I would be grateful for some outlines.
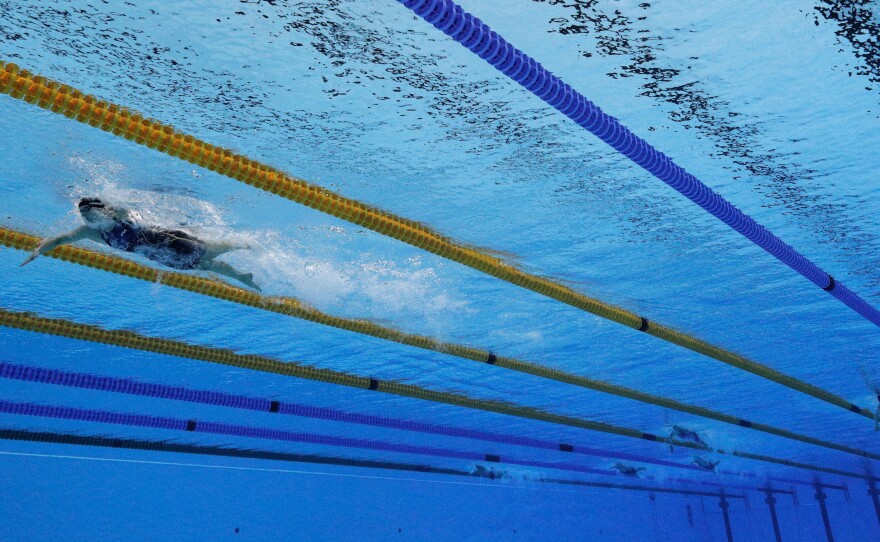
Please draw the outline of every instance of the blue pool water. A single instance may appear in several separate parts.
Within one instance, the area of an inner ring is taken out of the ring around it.
[[[226,394],[550,443],[532,446],[152,397],[0,377],[0,540],[747,540],[880,540],[880,512],[868,491],[877,461],[599,392],[43,257],[21,268],[26,252],[4,247],[0,249],[0,309],[121,330],[527,407],[668,437],[675,425],[696,432],[715,453],[585,429],[0,326],[0,362]],[[462,244],[487,251],[518,267],[729,350],[874,410],[880,385],[880,331],[872,324],[718,221],[393,0],[118,2],[0,0],[0,58],[357,200],[425,224]],[[870,0],[755,1],[461,0],[460,5],[870,303],[880,306],[880,130],[880,6]],[[532,362],[880,455],[880,436],[871,420],[709,358],[19,100],[0,94],[0,227],[47,238],[81,225],[75,202],[91,195],[138,212],[142,222],[251,246],[220,258],[252,274],[265,295],[294,297],[330,315],[356,319]],[[156,426],[14,413],[23,403],[232,425],[312,436],[292,441]],[[813,470],[731,455],[733,450],[820,467]],[[65,443],[21,440],[39,433],[85,437]],[[288,455],[233,457],[215,447]],[[645,469],[629,477],[613,469],[617,462]],[[119,447],[132,439],[156,444],[150,450]],[[314,435],[351,439],[343,445],[315,442]],[[712,473],[694,466],[695,459],[719,463]],[[553,449],[560,442],[591,454]],[[82,248],[111,251],[87,240]]]

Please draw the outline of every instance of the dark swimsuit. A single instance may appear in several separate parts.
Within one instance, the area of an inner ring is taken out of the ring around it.
[[[205,243],[183,231],[143,227],[125,222],[117,221],[113,229],[109,231],[101,231],[101,237],[112,248],[129,252],[135,252],[174,269],[187,270],[195,269],[205,253]]]

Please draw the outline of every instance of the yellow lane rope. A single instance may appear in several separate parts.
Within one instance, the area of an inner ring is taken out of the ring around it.
[[[874,413],[825,390],[687,334],[648,320],[632,312],[589,297],[551,280],[524,272],[496,258],[442,236],[423,225],[337,194],[223,148],[215,146],[175,130],[170,126],[144,117],[123,107],[84,94],[78,90],[30,73],[13,64],[0,62],[0,92],[165,153],[382,234],[402,241],[440,256],[596,315],[638,330],[770,380],[874,420]]]
[[[69,245],[54,248],[46,255],[65,261],[201,294],[353,332],[466,359],[489,364],[594,390],[735,425],[826,448],[873,459],[880,460],[880,455],[804,435],[758,422],[754,422],[706,408],[686,404],[670,399],[542,366],[534,363],[496,355],[486,350],[450,343],[442,342],[420,335],[410,334],[367,321],[331,316],[291,298],[283,297],[268,297],[218,281],[182,273],[162,271],[118,257]],[[0,227],[0,245],[31,252],[39,245],[40,238],[24,233]]]
[[[551,413],[537,408],[521,406],[505,402],[483,400],[448,392],[436,391],[394,381],[358,376],[329,369],[314,368],[297,362],[286,362],[262,356],[237,354],[231,350],[201,346],[167,339],[150,337],[123,330],[110,330],[62,319],[51,319],[29,313],[15,312],[0,308],[0,326],[36,332],[214,363],[241,368],[370,390],[407,397],[540,421],[673,445],[700,451],[735,456],[808,470],[870,480],[868,475],[744,452],[713,449],[691,442],[681,441],[615,425]]]
[[[731,455],[747,459],[777,464],[800,469],[812,469],[813,465],[795,461],[777,458],[770,456],[755,454],[744,452],[732,451]],[[859,478],[867,480],[877,480],[878,478],[869,474],[859,474],[847,471],[831,468],[822,467],[822,472],[839,476]]]
[[[403,383],[353,375],[333,370],[312,367],[295,362],[285,362],[262,356],[238,354],[230,350],[194,345],[178,341],[144,336],[130,331],[105,329],[95,326],[59,319],[46,318],[27,313],[13,312],[0,308],[0,326],[14,328],[174,356],[210,362],[224,365],[364,389],[375,390],[386,393],[558,424],[687,447],[702,450],[701,446],[613,425],[550,413],[539,409],[514,405],[509,403],[476,399],[454,393],[435,391]]]

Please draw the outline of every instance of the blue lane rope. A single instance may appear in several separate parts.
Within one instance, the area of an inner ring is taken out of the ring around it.
[[[476,440],[499,444],[514,445],[546,450],[553,450],[597,457],[611,458],[703,472],[698,466],[652,458],[623,452],[615,452],[583,446],[480,430],[468,429],[345,411],[341,410],[232,394],[228,393],[151,383],[129,379],[73,372],[0,362],[0,378],[64,386],[195,403],[334,421]]]
[[[546,469],[552,469],[589,474],[612,476],[622,476],[614,471],[594,468],[567,462],[551,462],[474,452],[468,452],[430,446],[414,445],[368,439],[299,432],[218,422],[150,415],[113,412],[103,410],[0,400],[0,413],[110,424],[248,438],[264,439],[291,443],[308,444],[418,455],[478,462],[490,462]]]
[[[606,458],[611,458],[695,471],[705,474],[706,470],[695,465],[680,463],[633,454],[520,436],[358,413],[325,407],[319,407],[221,392],[145,382],[132,379],[66,371],[4,362],[0,362],[0,378],[22,381],[181,401],[194,403],[326,420],[476,440],[500,444],[513,445]],[[789,484],[813,485],[813,481],[754,474],[750,472],[716,470],[716,474],[765,480]],[[684,483],[697,483],[691,480],[669,478],[669,480]]]
[[[581,126],[745,237],[876,325],[880,327],[880,312],[827,273],[675,163],[669,157],[646,142],[530,57],[512,45],[477,18],[466,12],[452,0],[397,0],[402,4]]]
[[[340,447],[365,450],[381,451],[478,462],[497,463],[543,469],[551,469],[606,476],[626,476],[615,471],[595,468],[568,462],[552,462],[476,452],[468,452],[431,446],[413,445],[360,438],[335,436],[208,421],[141,414],[120,413],[103,410],[0,400],[0,413],[111,424],[156,429],[171,430],[227,436],[262,439],[293,443]],[[678,480],[686,484],[700,483],[692,480]],[[843,474],[863,478],[859,474],[839,472]]]

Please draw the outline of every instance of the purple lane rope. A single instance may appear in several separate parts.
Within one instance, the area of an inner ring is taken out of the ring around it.
[[[149,383],[129,379],[64,371],[10,363],[0,361],[0,378],[80,388],[227,407],[373,426],[498,443],[639,462],[703,472],[703,468],[693,465],[673,462],[620,452],[615,452],[587,447],[499,433],[440,425],[344,411],[336,409],[236,395],[228,393]]]
[[[880,312],[827,273],[675,163],[666,155],[646,142],[545,68],[541,64],[515,47],[477,18],[466,12],[452,0],[397,0],[402,4],[581,126],[745,237],[874,324],[880,327]]]
[[[0,400],[0,413],[92,422],[238,437],[263,439],[294,443],[341,447],[455,459],[479,462],[489,462],[540,468],[545,468],[592,474],[620,476],[616,471],[592,468],[567,462],[549,462],[472,452],[461,451],[429,446],[402,444],[368,439],[317,434],[247,426],[235,424],[139,414],[122,413],[93,409]]]

